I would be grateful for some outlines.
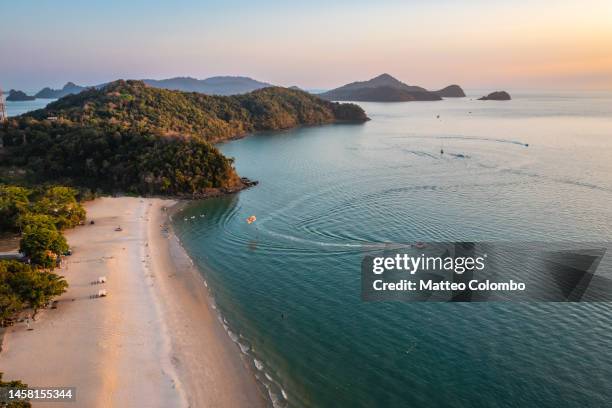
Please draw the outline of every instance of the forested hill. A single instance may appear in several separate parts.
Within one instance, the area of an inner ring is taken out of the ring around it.
[[[230,159],[225,158],[210,142],[216,142],[243,135],[252,131],[283,129],[304,125],[322,124],[343,121],[363,122],[368,118],[358,105],[331,103],[301,91],[274,87],[257,90],[248,94],[232,96],[211,96],[152,88],[139,81],[116,81],[100,89],[92,89],[68,96],[50,104],[46,108],[13,118],[0,131],[4,145],[2,163],[26,169],[29,175],[37,181],[50,180],[101,188],[107,190],[134,192],[144,194],[201,194],[211,188],[222,189],[240,188],[241,184]]]
[[[253,131],[283,129],[304,125],[324,124],[340,121],[364,121],[368,118],[358,105],[332,103],[302,91],[276,87],[265,88],[241,95],[229,96],[215,96],[154,88],[147,86],[141,81],[119,81],[111,83],[100,90],[92,89],[68,96],[48,105],[46,109],[33,112],[28,115],[39,120],[55,117],[86,125],[116,124],[125,129],[131,128],[163,135],[201,136],[207,141],[216,142],[246,134]]]

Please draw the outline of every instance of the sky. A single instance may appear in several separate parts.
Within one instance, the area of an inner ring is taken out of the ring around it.
[[[407,83],[436,89],[455,82],[468,89],[493,89],[612,90],[612,0],[530,0],[413,1],[369,0],[249,1],[239,0],[207,1],[199,0],[147,1],[0,0],[0,87],[35,91],[45,86],[60,87],[69,80],[81,85],[93,85],[120,78],[165,78],[179,76],[202,78],[218,75],[241,75],[283,86],[295,85],[308,89],[329,89],[352,81],[368,79],[385,72]]]

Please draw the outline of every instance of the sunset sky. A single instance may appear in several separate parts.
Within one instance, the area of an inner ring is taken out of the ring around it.
[[[510,1],[341,1],[211,1],[179,0],[97,1],[28,0],[18,1],[0,0],[0,87],[33,91],[45,86],[59,87],[69,80],[86,86],[121,78],[163,78],[175,76],[207,77],[217,75],[243,75],[285,86],[296,85],[307,88],[330,88],[387,72],[408,83],[436,89],[453,82],[468,88],[591,90],[612,90],[612,0]]]

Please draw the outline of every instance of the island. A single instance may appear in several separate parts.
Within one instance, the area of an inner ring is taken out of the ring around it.
[[[66,96],[70,94],[76,94],[88,88],[86,87],[77,85],[72,82],[68,82],[60,89],[53,89],[49,87],[45,87],[34,96],[39,99],[57,99]]]
[[[463,90],[459,85],[454,84],[446,87],[437,91],[434,91],[434,93],[442,97],[453,98],[460,97],[464,97],[466,96]]]
[[[140,81],[117,80],[99,89],[94,88],[66,96],[41,109],[11,119],[6,127],[0,131],[6,153],[6,165],[25,169],[32,180],[37,182],[60,181],[64,184],[87,187],[104,191],[151,195],[155,194],[192,197],[202,197],[240,190],[250,184],[238,176],[233,166],[233,160],[222,155],[213,143],[244,136],[257,131],[286,129],[302,125],[316,125],[343,122],[361,123],[369,119],[358,105],[330,102],[305,92],[278,87],[271,87],[236,96],[214,96],[153,88]]]
[[[318,95],[326,100],[345,101],[386,102],[430,101],[437,101],[442,100],[442,97],[456,97],[465,96],[462,89],[457,85],[452,85],[439,91],[430,91],[420,86],[408,85],[385,73],[369,80],[354,82],[326,92]]]
[[[7,101],[29,101],[37,99],[33,96],[30,96],[23,92],[23,91],[11,89],[9,92],[9,94],[6,98]]]
[[[260,89],[273,86],[272,84],[241,76],[217,76],[204,79],[198,79],[190,77],[178,77],[160,80],[148,79],[142,80],[148,85],[158,88],[191,92],[197,92],[212,95],[231,95],[242,94],[254,91]]]
[[[204,79],[198,79],[191,77],[176,77],[164,79],[144,79],[141,81],[150,86],[156,88],[189,92],[196,92],[211,95],[231,95],[242,94],[254,91],[260,89],[273,86],[272,84],[241,76],[217,76]],[[68,82],[60,89],[53,89],[47,86],[34,95],[37,98],[50,99],[57,99],[72,94],[77,94],[89,88],[94,88],[99,89],[105,87],[109,83],[105,83],[87,87],[78,85],[72,82]]]
[[[487,100],[504,101],[511,100],[511,96],[505,91],[497,91],[489,94],[478,99],[479,100]]]

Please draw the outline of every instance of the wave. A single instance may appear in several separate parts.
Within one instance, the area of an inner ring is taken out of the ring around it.
[[[262,370],[264,369],[264,364],[259,360],[255,358],[254,357],[253,362],[254,364],[257,369],[261,371]]]

